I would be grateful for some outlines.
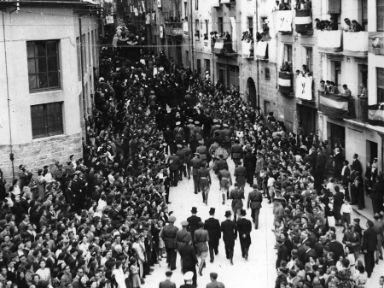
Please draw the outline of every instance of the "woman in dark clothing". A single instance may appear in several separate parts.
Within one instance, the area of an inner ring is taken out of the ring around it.
[[[357,201],[358,209],[364,209],[365,205],[364,196],[363,184],[359,175],[354,180],[351,186],[351,195],[353,195],[352,199],[353,198],[358,200]]]

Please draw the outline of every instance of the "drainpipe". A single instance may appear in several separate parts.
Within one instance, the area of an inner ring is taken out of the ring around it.
[[[9,138],[10,152],[9,156],[12,164],[12,180],[16,179],[15,178],[14,156],[13,149],[12,129],[11,120],[11,111],[10,104],[11,98],[10,100],[9,81],[8,73],[7,52],[6,44],[5,29],[5,13],[6,12],[2,11],[2,17],[3,35],[4,55],[5,61],[5,65],[7,92],[7,104],[8,118]]]
[[[257,105],[259,109],[261,108],[260,105],[260,79],[259,72],[260,64],[260,60],[256,58],[257,67],[257,101]],[[256,33],[257,34],[259,26],[259,22],[258,5],[258,0],[256,0],[256,25],[255,29]],[[255,39],[256,41],[256,36]],[[256,55],[254,56],[256,57]],[[266,112],[265,110],[264,112]]]

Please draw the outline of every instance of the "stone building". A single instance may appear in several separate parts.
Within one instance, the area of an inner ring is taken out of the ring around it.
[[[1,14],[0,31],[0,106],[0,167],[8,178],[12,177],[12,172],[17,173],[19,164],[25,164],[29,170],[51,164],[56,160],[62,162],[68,159],[69,155],[74,154],[76,158],[82,157],[82,138],[84,137],[85,119],[91,112],[93,103],[94,81],[94,68],[98,67],[98,28],[97,3],[77,0],[71,0],[60,3],[52,1],[19,0],[21,1],[0,1]]]

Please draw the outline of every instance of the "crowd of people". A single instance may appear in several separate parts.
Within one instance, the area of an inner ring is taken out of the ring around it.
[[[383,177],[374,164],[364,174],[357,153],[350,165],[343,155],[343,147],[331,147],[327,141],[321,141],[314,135],[296,135],[286,130],[283,123],[276,120],[272,113],[265,115],[242,100],[238,90],[211,83],[208,75],[204,80],[190,70],[170,65],[164,55],[142,54],[140,61],[133,63],[124,58],[116,59],[113,48],[101,50],[101,77],[97,86],[94,114],[87,121],[87,133],[83,159],[77,159],[70,155],[66,164],[57,162],[34,173],[21,164],[17,178],[8,186],[0,175],[1,208],[0,213],[0,283],[1,287],[119,287],[139,288],[165,253],[169,269],[176,270],[176,252],[181,255],[183,273],[187,274],[185,287],[195,287],[197,274],[202,274],[208,254],[212,262],[217,253],[218,235],[223,236],[227,258],[232,264],[234,243],[239,233],[243,259],[247,259],[251,242],[250,233],[253,228],[258,229],[258,216],[263,196],[273,203],[277,256],[276,267],[278,274],[275,287],[364,287],[375,266],[382,258],[383,232]],[[192,208],[192,216],[183,222],[181,230],[174,226],[175,216],[168,208],[170,190],[183,178],[193,178],[194,193],[201,193],[203,202],[208,202],[212,174],[219,181],[224,203],[230,200],[232,211],[225,212],[226,220],[220,224],[214,217],[214,208],[210,212],[212,217],[203,222],[196,214],[198,209]],[[356,218],[351,224],[351,204],[360,203],[363,209],[365,191],[375,200],[375,222],[368,221],[365,232]],[[245,201],[244,187],[248,184],[254,189]],[[247,208],[251,209],[253,224],[244,218]],[[343,245],[336,237],[340,229],[344,230]],[[236,163],[233,175],[228,168],[228,160]],[[211,282],[216,282],[217,274],[211,274]],[[362,252],[364,261],[358,257]]]

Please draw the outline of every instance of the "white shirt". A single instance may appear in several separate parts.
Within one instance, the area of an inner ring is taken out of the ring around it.
[[[350,204],[347,204],[343,203],[341,207],[340,213],[343,214],[343,213],[347,213],[351,214],[352,212],[352,208]]]

